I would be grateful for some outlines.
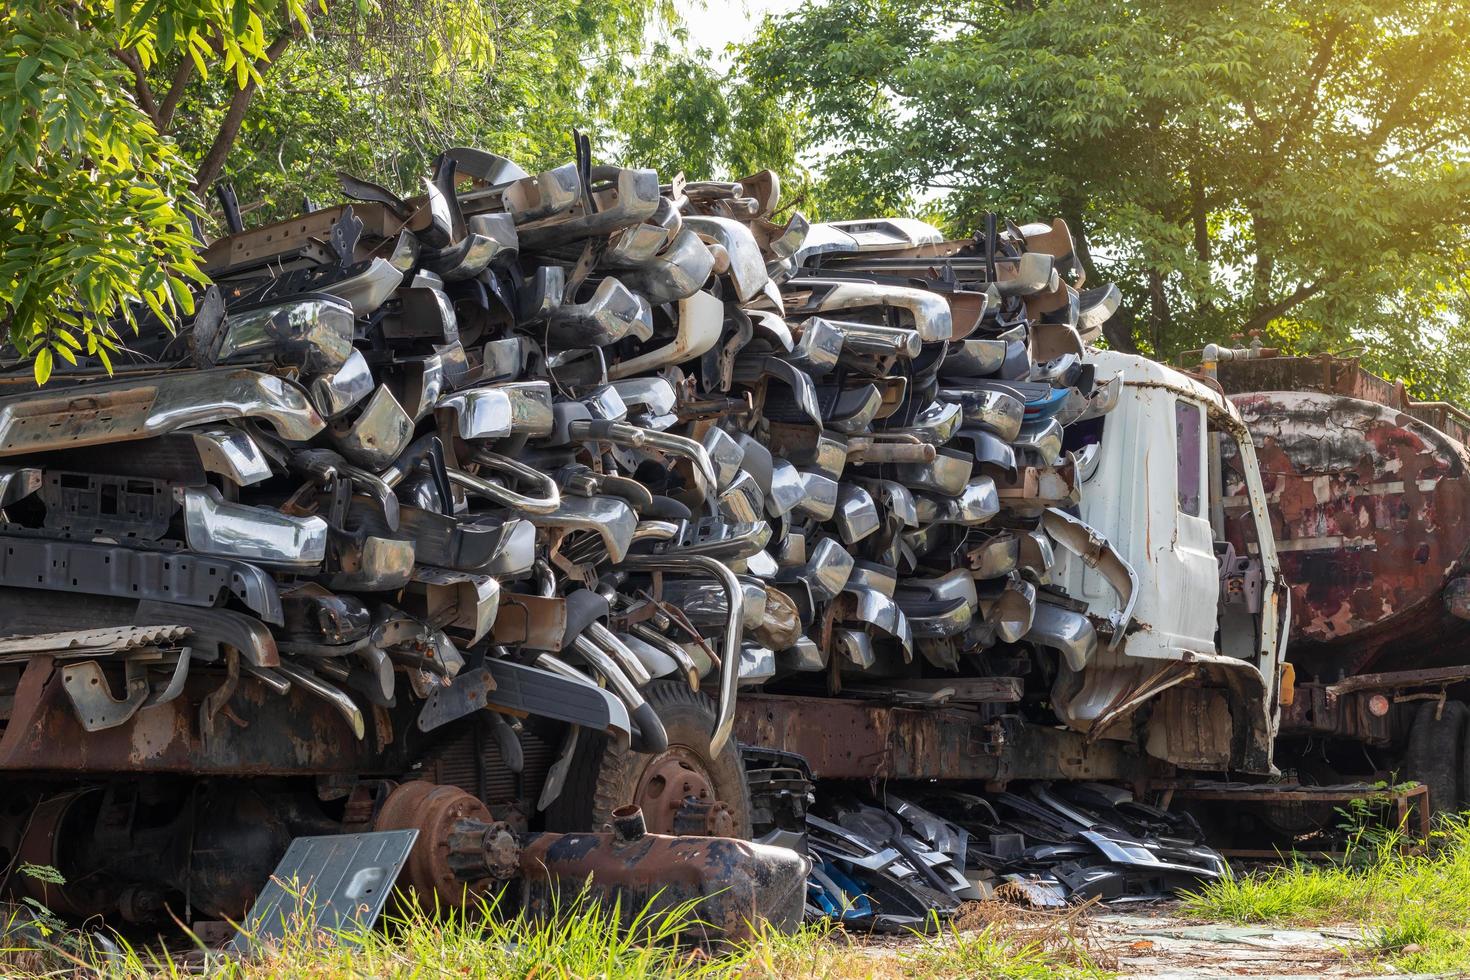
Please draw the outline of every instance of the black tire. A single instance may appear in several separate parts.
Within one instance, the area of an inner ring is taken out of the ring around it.
[[[1429,790],[1429,807],[1431,814],[1457,812],[1461,797],[1461,778],[1467,715],[1466,706],[1456,701],[1446,701],[1441,712],[1439,701],[1425,701],[1415,712],[1406,747],[1401,762],[1401,776],[1425,784]]]
[[[546,811],[546,830],[564,832],[601,831],[614,809],[632,801],[642,778],[657,757],[633,751],[625,740],[582,731],[560,794]],[[717,756],[711,758],[708,745],[715,721],[715,707],[708,697],[693,691],[683,681],[657,680],[649,684],[642,692],[665,726],[671,751],[696,760],[708,779],[715,798],[728,805],[733,824],[733,836],[748,840],[751,836],[750,798],[738,745],[732,736]]]

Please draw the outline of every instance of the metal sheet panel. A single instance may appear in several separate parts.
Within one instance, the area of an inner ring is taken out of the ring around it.
[[[370,928],[378,917],[417,838],[417,829],[295,838],[246,917],[245,923],[228,946],[233,952],[247,956],[298,928],[332,933],[349,941],[355,933]]]

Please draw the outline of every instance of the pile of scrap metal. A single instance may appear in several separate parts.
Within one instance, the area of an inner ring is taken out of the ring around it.
[[[906,932],[936,928],[969,901],[1004,899],[1042,907],[1058,907],[1074,902],[1155,900],[1218,878],[1227,870],[1222,855],[1206,844],[1200,827],[1189,814],[1172,813],[1136,801],[1127,789],[1096,783],[1031,783],[1011,791],[978,795],[932,783],[887,785],[876,795],[828,783],[819,791],[800,756],[746,748],[745,758],[755,810],[754,828],[760,840],[795,849],[811,858],[805,914],[809,920],[830,920],[858,930]]]
[[[661,182],[652,170],[592,166],[583,145],[576,162],[531,176],[507,159],[469,148],[446,150],[417,198],[344,177],[347,202],[246,231],[241,225],[203,253],[212,284],[181,323],[147,320],[111,373],[81,354],[36,390],[23,363],[6,373],[0,403],[0,619],[8,636],[0,640],[0,770],[42,772],[315,775],[319,799],[344,799],[352,817],[368,778],[401,778],[417,769],[422,736],[474,716],[519,774],[519,718],[551,719],[568,727],[542,785],[528,789],[543,810],[561,794],[578,729],[609,736],[647,754],[670,749],[649,686],[674,683],[713,695],[708,754],[728,745],[739,688],[854,690],[940,701],[958,696],[946,678],[1003,682],[1013,703],[1034,675],[1043,694],[1060,661],[1080,672],[1100,642],[1118,643],[1130,619],[1132,570],[1066,509],[1077,502],[1081,468],[1067,427],[1105,414],[1120,396],[1120,378],[1099,378],[1083,352],[1119,301],[1113,286],[1084,289],[1066,225],[996,225],[955,243],[918,221],[776,222],[780,184],[769,171],[735,182]],[[1081,554],[1120,594],[1108,623],[1048,582],[1055,543]],[[369,818],[384,805],[368,791]]]
[[[1032,783],[1021,792],[1003,792],[982,797],[952,792],[928,792],[919,796],[937,815],[928,818],[952,828],[963,827],[973,844],[964,852],[972,879],[985,895],[1014,896],[1035,905],[1058,905],[1097,898],[1106,901],[1158,899],[1218,878],[1227,871],[1223,856],[1204,843],[1204,835],[1193,819],[1136,801],[1126,789],[1095,783]]]
[[[1020,700],[1021,692],[995,693],[1029,673],[1027,647],[1049,648],[1077,672],[1089,662],[1099,640],[1086,608],[1050,583],[1054,544],[1075,552],[1100,570],[1119,595],[1119,609],[1104,626],[1116,646],[1129,624],[1137,579],[1104,539],[1066,511],[1080,500],[1080,475],[1097,441],[1068,440],[1069,426],[1099,418],[1118,402],[1123,377],[1098,378],[1084,351],[1117,307],[1120,295],[1113,285],[1078,290],[1083,278],[1065,222],[998,229],[993,218],[975,239],[948,242],[922,222],[892,219],[816,225],[795,255],[802,268],[781,287],[788,316],[812,315],[801,325],[800,344],[830,328],[841,338],[830,368],[804,357],[822,406],[824,432],[801,417],[768,413],[771,447],[801,468],[803,479],[837,480],[833,518],[838,540],[856,558],[822,625],[839,673],[856,674],[854,692],[861,693],[870,677],[923,701],[966,700],[966,688],[984,688],[982,700]],[[955,674],[993,678],[990,683],[949,685]],[[796,669],[826,669],[826,662],[793,661]],[[931,670],[909,668],[916,652]]]

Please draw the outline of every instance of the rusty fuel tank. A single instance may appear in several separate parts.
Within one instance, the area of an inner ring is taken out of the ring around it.
[[[721,837],[681,837],[648,833],[638,806],[626,806],[613,811],[610,833],[534,834],[527,837],[520,858],[524,907],[530,915],[550,915],[581,891],[610,905],[616,900],[625,925],[647,908],[653,919],[692,903],[693,920],[687,929],[692,938],[730,942],[756,938],[764,921],[783,933],[793,932],[801,923],[805,898],[808,859],[786,848]]]
[[[1454,613],[1464,612],[1465,572],[1470,555],[1470,457],[1464,442],[1470,419],[1449,405],[1409,401],[1402,388],[1364,371],[1354,358],[1267,358],[1221,361],[1217,376],[1252,432],[1283,572],[1291,587],[1292,617],[1290,656],[1300,678],[1330,682],[1367,670],[1409,670],[1463,660],[1463,643],[1470,638],[1470,623]],[[1244,521],[1243,485],[1231,475],[1238,461],[1224,448],[1226,535],[1238,549],[1249,546]]]
[[[396,884],[417,893],[423,907],[455,907],[482,894],[492,885],[520,878],[522,906],[529,915],[545,917],[574,907],[579,899],[595,900],[608,910],[616,906],[623,927],[657,927],[665,914],[683,917],[683,940],[695,942],[735,942],[757,937],[764,923],[789,934],[802,924],[809,859],[791,849],[724,837],[649,834],[642,810],[635,804],[614,809],[606,832],[522,834],[492,818],[484,804],[460,788],[413,781],[391,789],[374,822],[374,830],[418,829],[418,838]]]

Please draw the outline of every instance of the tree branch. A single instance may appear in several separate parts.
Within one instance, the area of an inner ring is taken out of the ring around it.
[[[1251,331],[1264,329],[1273,320],[1316,294],[1337,277],[1328,276],[1309,284],[1301,284],[1290,294],[1274,302],[1257,308],[1242,326],[1242,332],[1247,333]]]
[[[1253,100],[1248,97],[1242,100],[1242,109],[1248,120],[1255,128],[1261,140],[1261,147],[1263,151],[1270,145],[1275,145],[1275,138],[1272,128],[1260,117],[1256,111]]]
[[[1458,49],[1459,41],[1457,36],[1454,40],[1441,39],[1438,43],[1430,44],[1414,58],[1415,66],[1419,71],[1419,76],[1412,84],[1402,85],[1396,92],[1383,114],[1366,137],[1363,144],[1369,155],[1375,157],[1394,131],[1406,118],[1414,102],[1434,78],[1434,74],[1430,69],[1451,57]]]
[[[1164,285],[1163,275],[1155,269],[1147,270],[1149,304],[1148,321],[1153,357],[1163,360],[1167,355],[1164,346],[1165,336],[1172,331],[1173,319]]]
[[[201,196],[220,175],[226,158],[237,136],[247,110],[257,88],[256,80],[252,77],[244,86],[234,91],[224,118],[208,151],[200,164],[191,188]],[[264,57],[258,60],[255,66],[257,74],[262,76],[290,45],[301,29],[294,23],[275,39],[267,49]]]
[[[162,129],[166,130],[171,129],[173,117],[184,94],[187,84],[193,76],[194,66],[192,57],[184,55],[174,74],[168,91],[159,109],[158,120]]]
[[[1191,219],[1193,227],[1196,257],[1202,262],[1207,263],[1211,261],[1211,245],[1208,226],[1208,210],[1200,160],[1196,158],[1191,161],[1188,173],[1191,198]],[[1196,136],[1195,143],[1200,142]]]
[[[1287,123],[1283,128],[1283,141],[1298,125],[1306,120],[1315,111],[1316,105],[1326,73],[1336,52],[1336,42],[1347,26],[1341,21],[1334,21],[1319,44],[1309,71],[1308,82],[1296,107],[1289,115]]]
[[[164,128],[161,122],[157,105],[147,80],[145,71],[136,52],[128,49],[119,49],[114,52],[116,57],[133,72],[133,90],[137,103],[153,122],[156,129],[162,132]]]

